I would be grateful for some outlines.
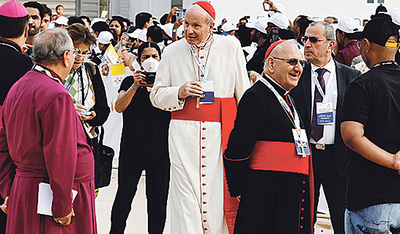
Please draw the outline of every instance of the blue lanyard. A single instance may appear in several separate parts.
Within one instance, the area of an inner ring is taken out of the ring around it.
[[[398,65],[398,63],[396,61],[390,60],[389,61],[379,62],[372,66],[373,68],[386,65]]]

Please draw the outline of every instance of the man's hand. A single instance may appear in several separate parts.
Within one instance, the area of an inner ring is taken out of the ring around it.
[[[74,210],[72,208],[71,214],[70,212],[67,216],[59,218],[53,218],[57,224],[65,226],[70,225],[72,220],[72,217],[75,216]]]
[[[399,151],[394,155],[393,160],[393,167],[397,172],[400,176],[400,151]]]
[[[178,98],[184,99],[190,96],[196,97],[200,97],[203,95],[203,91],[201,86],[199,82],[195,81],[188,81],[179,88],[178,94]]]
[[[7,196],[4,201],[4,202],[0,207],[0,208],[3,212],[7,214],[8,212],[8,205],[9,197]]]

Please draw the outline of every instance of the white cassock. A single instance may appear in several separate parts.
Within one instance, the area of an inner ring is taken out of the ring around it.
[[[171,172],[169,200],[171,211],[171,233],[178,234],[197,234],[208,233],[215,234],[228,233],[224,215],[224,192],[221,129],[221,122],[176,119],[172,118],[169,131],[169,146],[171,165]],[[214,35],[206,42],[194,47],[197,55],[203,65],[210,63],[207,81],[213,81],[215,99],[226,99],[235,97],[237,103],[250,84],[247,73],[244,55],[239,43],[231,39],[222,36]],[[155,83],[150,96],[151,101],[154,106],[164,110],[173,111],[172,116],[180,110],[184,111],[196,104],[192,102],[185,107],[187,100],[178,100],[178,90],[186,81],[200,81],[202,74],[186,40],[182,39],[166,47],[162,56]],[[235,116],[235,108],[231,111]],[[200,109],[206,104],[200,104]],[[207,61],[209,55],[211,60]]]

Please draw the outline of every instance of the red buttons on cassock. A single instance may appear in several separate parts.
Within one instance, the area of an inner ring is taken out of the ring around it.
[[[206,158],[205,154],[204,156],[203,154],[202,158]]]
[[[207,184],[203,183],[202,186],[205,186]]]
[[[203,211],[203,214],[207,214],[207,211]]]
[[[304,228],[302,227],[304,226],[300,226],[300,229]]]
[[[203,168],[207,167],[205,166],[207,165],[202,165]]]
[[[205,126],[204,128],[203,126],[202,130],[206,130]]]
[[[203,195],[206,195],[208,193],[204,192],[203,191]]]
[[[202,140],[205,140],[206,138],[207,137],[202,137]]]
[[[301,208],[301,211],[304,211],[304,208]]]
[[[202,177],[205,177],[207,175],[203,174],[202,173]]]
[[[200,59],[203,59],[204,57],[205,56],[201,56]]]
[[[209,229],[205,228],[203,229],[206,231]]]
[[[207,220],[203,220],[203,222],[207,222]]]
[[[302,199],[301,202],[304,202],[304,199]]]
[[[302,190],[302,193],[305,193],[305,190]]]
[[[204,201],[203,204],[207,204],[208,203]]]
[[[203,146],[202,145],[202,149],[205,149],[207,147]]]
[[[305,217],[301,217],[301,220],[305,219],[303,218]]]
[[[204,50],[204,47],[199,48],[202,50]]]
[[[307,182],[303,181],[303,185],[304,184]]]

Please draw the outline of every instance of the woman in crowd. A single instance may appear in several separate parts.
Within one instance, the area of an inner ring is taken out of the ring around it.
[[[87,134],[88,141],[95,151],[95,163],[97,163],[96,156],[98,149],[97,132],[96,127],[104,124],[108,117],[110,110],[107,104],[107,100],[104,86],[98,67],[91,63],[83,62],[88,55],[90,46],[96,43],[95,37],[90,33],[88,28],[81,24],[76,23],[67,27],[68,34],[72,38],[74,46],[75,60],[70,73],[65,80],[64,86],[66,87],[73,99],[77,112]]]
[[[124,25],[122,21],[120,19],[116,18],[112,18],[109,25],[110,30],[115,30],[115,31],[117,35],[117,42],[119,42],[121,38],[122,34],[124,30]]]
[[[138,61],[142,68],[141,70],[136,70],[133,76],[126,77],[121,84],[116,105],[117,112],[123,112],[123,128],[119,161],[118,184],[118,190],[114,202],[111,217],[111,229],[110,233],[123,233],[126,226],[126,221],[131,208],[131,204],[136,192],[138,182],[144,169],[146,172],[146,190],[148,213],[148,229],[149,233],[162,233],[165,225],[167,200],[169,184],[169,173],[170,167],[168,149],[168,133],[170,118],[170,113],[153,107],[150,101],[149,96],[153,84],[148,75],[146,77],[144,69],[150,66],[157,67],[161,54],[159,47],[153,42],[145,42],[138,49]]]

